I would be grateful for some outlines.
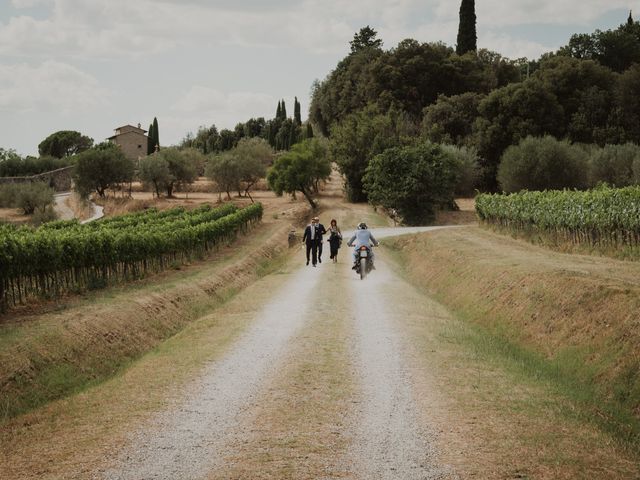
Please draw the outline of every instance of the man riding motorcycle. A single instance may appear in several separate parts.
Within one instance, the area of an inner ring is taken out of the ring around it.
[[[357,229],[352,237],[347,243],[348,246],[354,246],[355,241],[355,247],[353,255],[354,263],[352,269],[357,269],[358,255],[358,251],[361,246],[366,246],[370,251],[370,257],[372,268],[376,268],[373,265],[374,255],[370,245],[378,246],[379,242],[374,237],[364,221],[358,224]]]

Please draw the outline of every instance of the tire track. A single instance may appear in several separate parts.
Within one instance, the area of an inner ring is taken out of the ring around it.
[[[417,405],[414,400],[411,374],[403,357],[403,342],[397,327],[393,325],[394,308],[385,301],[384,290],[387,283],[397,280],[385,265],[377,259],[378,269],[363,281],[353,279],[351,291],[356,335],[355,362],[361,384],[362,400],[358,408],[352,447],[347,459],[355,478],[366,479],[443,479],[456,478],[449,469],[438,464],[435,457],[435,435],[420,423]]]
[[[301,269],[294,273],[282,291],[275,293],[273,300],[257,313],[255,322],[251,328],[221,361],[208,367],[197,381],[187,389],[184,396],[185,402],[168,410],[154,418],[149,429],[137,432],[120,458],[116,459],[112,468],[97,477],[111,480],[120,479],[148,479],[205,478],[209,472],[217,468],[225,456],[225,447],[236,426],[242,423],[243,414],[259,398],[262,389],[274,372],[279,360],[286,352],[290,338],[305,325],[310,317],[311,297],[320,276],[310,269]]]

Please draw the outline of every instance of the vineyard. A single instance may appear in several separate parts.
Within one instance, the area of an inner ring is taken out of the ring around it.
[[[245,231],[252,224],[261,220],[263,210],[260,203],[241,209],[229,204],[216,208],[206,205],[190,211],[180,208],[163,211],[150,210],[106,219],[82,225],[75,221],[59,221],[46,224],[37,229],[0,225],[0,304],[3,308],[22,303],[34,296],[54,297],[63,293],[97,288],[121,281],[133,279],[190,261],[194,257],[201,257],[214,248],[235,238],[239,231]]]
[[[617,189],[605,187],[587,191],[526,191],[509,195],[481,194],[476,199],[476,211],[481,221],[515,233],[536,234],[556,244],[566,243],[593,247],[605,250],[620,249],[637,256],[640,251],[640,186]]]

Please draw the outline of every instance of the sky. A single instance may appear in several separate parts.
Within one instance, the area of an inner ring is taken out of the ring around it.
[[[294,95],[300,100],[304,119],[308,110],[310,89],[314,79],[322,80],[349,51],[349,42],[361,27],[369,25],[376,30],[388,50],[407,37],[423,42],[442,41],[454,47],[457,33],[459,2],[446,0],[17,0],[0,0],[0,148],[16,150],[20,155],[37,155],[37,144],[57,130],[76,130],[100,142],[112,135],[115,128],[129,124],[147,129],[154,117],[158,118],[161,145],[177,144],[189,132],[196,132],[200,125],[230,128],[253,117],[273,118],[279,99],[285,99],[288,113],[292,115]],[[509,58],[536,58],[567,43],[572,34],[615,28],[626,20],[633,3],[615,0],[476,0],[478,47],[491,49]]]

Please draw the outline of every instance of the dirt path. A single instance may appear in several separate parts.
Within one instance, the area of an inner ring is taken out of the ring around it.
[[[345,442],[331,449],[332,457],[322,459],[326,472],[337,472],[349,478],[451,478],[448,471],[438,465],[434,455],[433,432],[420,422],[413,396],[411,375],[402,356],[402,339],[390,320],[393,307],[381,294],[385,284],[394,281],[393,273],[376,273],[363,283],[352,274],[346,261],[336,265],[325,262],[319,268],[303,267],[298,269],[265,307],[254,313],[253,325],[220,362],[211,364],[185,391],[184,398],[153,418],[145,428],[132,434],[129,444],[105,471],[96,473],[95,478],[116,479],[143,478],[165,479],[180,478],[242,478],[243,468],[230,468],[227,462],[232,458],[256,456],[255,449],[265,449],[259,442],[253,442],[256,419],[271,415],[279,404],[272,398],[280,393],[272,388],[278,374],[307,354],[300,346],[304,332],[313,331],[312,324],[331,314],[332,296],[342,293],[340,313],[333,312],[345,321],[351,353],[313,386],[313,390],[329,390],[335,376],[343,369],[351,371],[348,381],[354,385],[350,411],[344,424],[332,427]],[[295,471],[303,472],[310,456],[301,454]],[[294,438],[306,435],[304,426],[297,425],[298,431],[290,432]],[[337,338],[327,337],[320,349],[328,349]],[[290,379],[285,379],[278,389],[288,391]],[[327,286],[339,282],[339,292]],[[272,441],[267,431],[261,443]],[[325,305],[325,310],[319,316],[317,305]],[[313,373],[308,366],[306,374],[314,382]],[[264,478],[260,472],[254,472],[255,478]],[[395,229],[392,233],[401,233],[403,229]]]

